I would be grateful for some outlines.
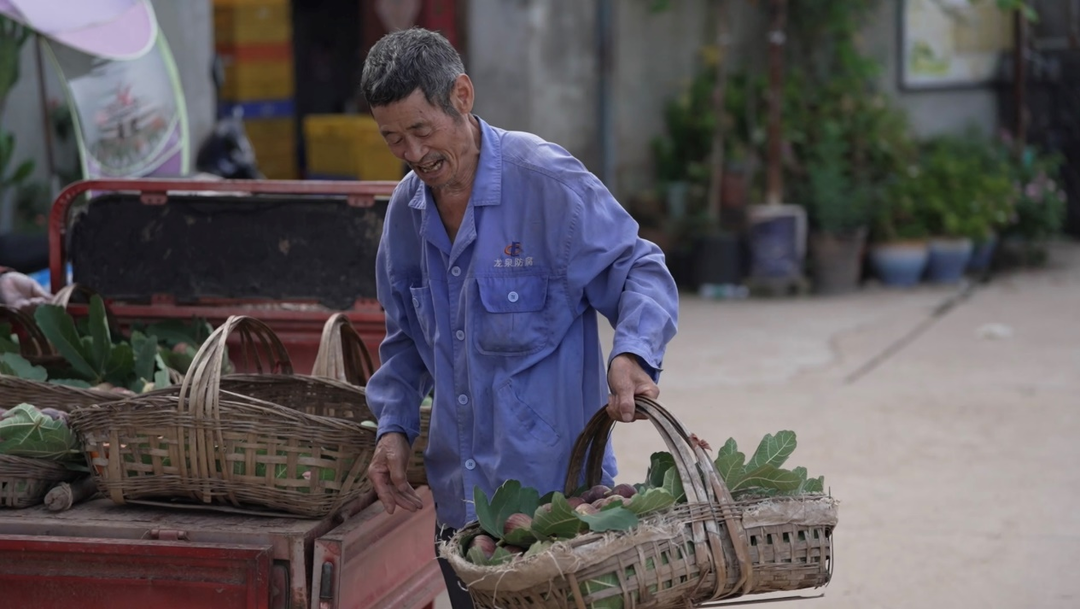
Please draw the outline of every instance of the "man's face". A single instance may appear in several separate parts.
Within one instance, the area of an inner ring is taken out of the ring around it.
[[[443,109],[429,103],[419,89],[403,100],[388,105],[373,108],[372,113],[384,138],[393,154],[406,162],[423,182],[434,190],[453,184],[467,183],[471,177],[463,174],[473,170],[464,157],[475,147],[472,133],[464,114],[472,109],[461,97],[460,80],[451,97],[459,113],[457,117],[450,116]]]

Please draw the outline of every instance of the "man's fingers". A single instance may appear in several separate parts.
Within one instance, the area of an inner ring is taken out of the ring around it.
[[[397,503],[395,493],[389,482],[383,473],[373,472],[369,474],[377,495],[387,513],[392,515],[395,509]]]

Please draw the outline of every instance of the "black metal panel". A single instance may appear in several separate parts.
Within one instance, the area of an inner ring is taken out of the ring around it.
[[[314,299],[333,310],[349,309],[358,298],[375,298],[375,258],[388,203],[378,200],[373,208],[350,207],[344,197],[171,196],[165,205],[144,205],[137,194],[108,194],[94,199],[76,218],[70,231],[70,248],[74,282],[89,286],[105,296],[129,302],[148,302],[154,294],[173,296],[178,303],[189,303],[201,298],[289,300]]]

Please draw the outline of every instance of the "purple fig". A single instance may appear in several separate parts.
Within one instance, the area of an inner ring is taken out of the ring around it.
[[[480,534],[473,538],[470,544],[470,549],[475,548],[479,548],[484,554],[485,558],[490,559],[496,550],[496,543],[494,539],[488,535]]]
[[[581,497],[585,503],[592,503],[601,498],[605,497],[611,490],[610,488],[604,485],[596,485],[581,495]]]
[[[620,495],[610,495],[610,496],[602,498],[594,502],[592,505],[599,510],[613,503],[618,503],[624,506],[626,499]]]
[[[581,497],[568,497],[567,501],[569,505],[572,509],[576,509],[579,506],[585,503]]]
[[[529,515],[522,513],[515,513],[508,517],[504,525],[504,535],[510,535],[514,530],[521,529],[527,531],[531,530],[532,519]]]
[[[636,489],[632,485],[623,483],[616,486],[612,489],[612,495],[618,495],[628,499],[632,498],[636,493]]]
[[[54,421],[58,420],[62,420],[63,422],[67,422],[67,413],[58,410],[53,408],[44,408],[39,410],[43,414],[50,417]]]
[[[585,515],[589,515],[597,513],[598,509],[591,504],[587,503],[583,503],[575,508],[575,512],[579,514]]]
[[[504,548],[506,551],[513,555],[519,555],[524,553],[525,551],[524,549],[518,546],[512,545],[505,545]]]

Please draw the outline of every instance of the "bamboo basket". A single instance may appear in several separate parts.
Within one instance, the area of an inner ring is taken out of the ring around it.
[[[330,317],[324,327],[312,374],[314,376],[334,379],[362,387],[366,385],[375,369],[370,353],[360,336],[344,314],[337,313]],[[427,484],[424,454],[427,445],[431,414],[431,407],[421,406],[420,433],[412,448],[412,452],[407,469],[407,479],[412,486],[423,486]],[[369,413],[370,417],[366,420],[375,421],[375,417]]]
[[[735,502],[705,452],[691,440],[679,422],[657,402],[639,396],[636,409],[650,420],[669,447],[685,489],[688,501],[665,512],[644,516],[637,527],[626,532],[584,534],[568,541],[556,543],[549,551],[498,566],[478,566],[464,559],[461,548],[482,529],[473,522],[439,549],[466,585],[475,605],[484,608],[623,608],[686,609],[749,594],[801,590],[823,586],[830,582],[833,562],[832,533],[837,521],[836,500],[823,495]],[[575,445],[567,477],[567,496],[578,486],[583,468],[588,485],[599,484],[604,447],[614,423],[602,409],[589,423]]]
[[[79,473],[65,467],[61,464],[43,459],[29,458],[7,455],[0,455],[0,507],[15,508],[25,508],[40,504],[47,493],[55,484],[70,481],[78,477]]]
[[[285,347],[267,325],[247,316],[233,316],[215,330],[196,355],[178,391],[154,393],[76,410],[70,416],[71,425],[83,440],[91,470],[102,493],[116,503],[166,503],[177,506],[192,505],[213,509],[318,518],[326,515],[370,489],[365,473],[375,448],[375,432],[358,424],[367,411],[363,389],[333,379],[294,375]],[[241,352],[254,363],[257,373],[222,377],[221,370],[226,344],[233,331],[241,336]]]

